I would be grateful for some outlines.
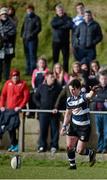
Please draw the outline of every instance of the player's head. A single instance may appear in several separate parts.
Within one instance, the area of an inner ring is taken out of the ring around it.
[[[80,92],[81,86],[81,84],[79,80],[77,79],[75,79],[71,81],[69,85],[69,89],[72,96],[78,96]]]

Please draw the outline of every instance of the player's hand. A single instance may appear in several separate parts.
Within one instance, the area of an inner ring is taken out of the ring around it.
[[[66,133],[66,128],[62,127],[60,133],[61,136],[64,136]]]
[[[94,91],[96,93],[99,89],[100,91],[101,86],[99,85],[94,86],[92,87],[92,91]]]

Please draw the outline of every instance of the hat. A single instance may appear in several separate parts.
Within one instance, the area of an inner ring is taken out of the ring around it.
[[[6,7],[2,7],[1,9],[0,7],[0,15],[5,14],[7,14],[7,8]]]
[[[12,69],[14,70],[11,70],[10,74],[10,78],[13,76],[20,76],[20,72],[16,69]]]

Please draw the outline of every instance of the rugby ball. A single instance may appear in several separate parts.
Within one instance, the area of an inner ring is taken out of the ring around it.
[[[17,169],[21,167],[21,157],[19,155],[15,155],[15,156],[11,158],[11,165],[12,169]]]

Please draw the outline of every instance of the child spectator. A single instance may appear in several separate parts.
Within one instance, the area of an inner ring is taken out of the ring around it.
[[[79,77],[81,74],[81,64],[77,61],[72,64],[72,69],[71,70],[73,75],[77,77]]]
[[[43,83],[45,75],[48,71],[47,65],[47,61],[46,63],[47,59],[45,57],[41,56],[40,56],[37,61],[37,67],[38,68],[34,69],[32,76],[32,88],[35,89],[41,84]]]
[[[62,86],[64,86],[66,83],[67,85],[67,83],[69,79],[68,73],[64,72],[64,70],[61,64],[60,63],[56,63],[53,68],[53,72],[56,79],[58,83]]]
[[[99,61],[95,60],[93,60],[90,65],[90,77],[96,77],[98,74],[98,70],[99,72],[100,66]]]
[[[28,106],[29,109],[36,109],[36,105],[34,104],[33,97],[35,91],[36,93],[36,90],[40,84],[42,84],[44,80],[45,76],[48,71],[47,65],[47,61],[46,63],[47,59],[45,57],[41,56],[40,56],[37,61],[37,68],[33,70],[32,77],[32,82],[31,80],[33,91],[31,89],[30,94],[30,98]],[[35,118],[35,113],[33,112],[27,112],[26,114],[27,118]]]

